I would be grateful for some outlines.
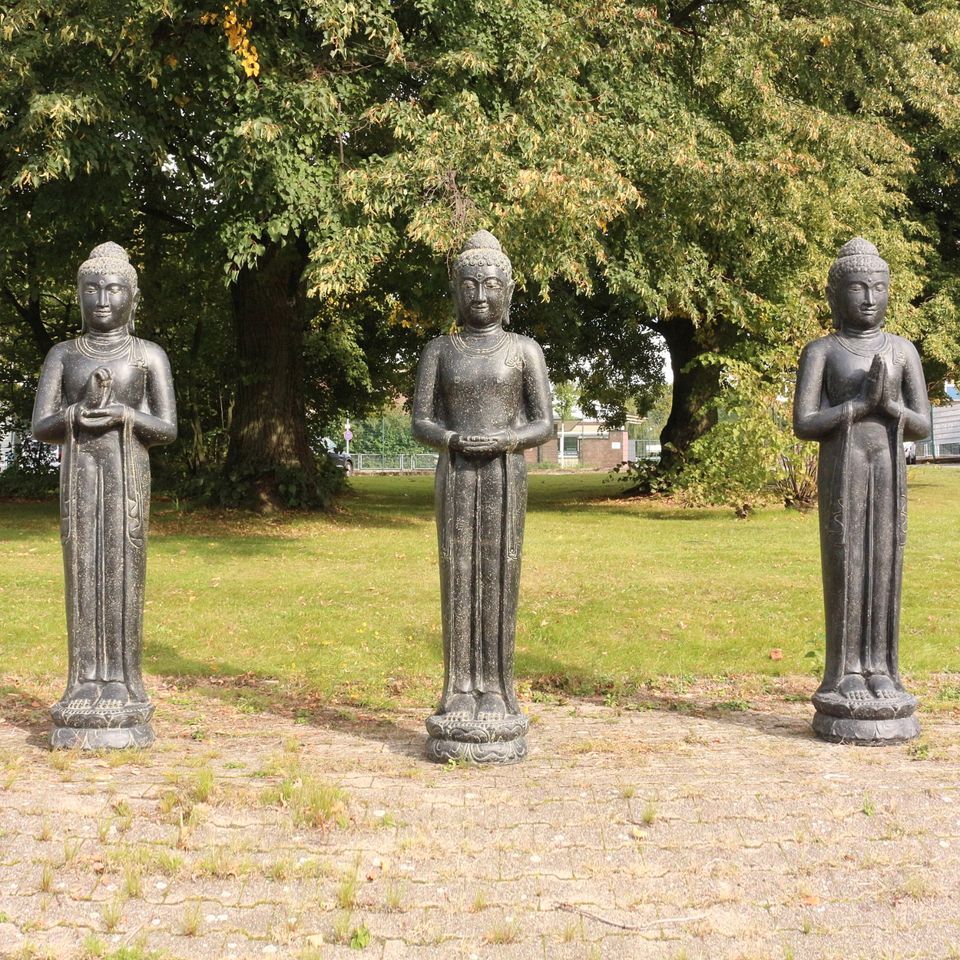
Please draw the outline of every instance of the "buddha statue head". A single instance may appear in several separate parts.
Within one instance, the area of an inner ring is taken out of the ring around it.
[[[889,285],[889,266],[880,256],[876,247],[864,239],[857,236],[843,245],[829,271],[826,292],[835,328],[856,331],[868,331],[882,327],[887,309]]]
[[[470,237],[453,263],[451,285],[459,324],[475,330],[486,330],[508,323],[509,309],[514,287],[511,262],[503,252],[499,241],[488,231],[480,230]]]
[[[140,297],[137,274],[125,250],[116,243],[106,242],[95,247],[78,269],[78,295],[84,332],[97,333],[107,333],[124,327],[131,335],[134,331],[134,319]]]

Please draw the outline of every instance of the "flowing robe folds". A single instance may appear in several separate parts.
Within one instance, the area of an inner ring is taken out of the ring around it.
[[[929,410],[924,379],[917,351],[907,339],[884,333],[879,349],[833,334],[808,344],[801,357],[795,402],[795,428],[800,438],[820,440],[818,485],[821,550],[827,640],[825,674],[819,692],[835,692],[844,674],[887,674],[899,690],[898,641],[903,550],[906,538],[906,490],[903,439],[922,439],[927,433]],[[848,402],[859,398],[876,352],[881,354],[887,367],[886,396],[900,408],[898,418],[879,410],[854,422]]]
[[[535,341],[511,332],[501,332],[475,343],[456,334],[437,338],[427,345],[419,364],[413,406],[413,432],[419,440],[442,450],[436,472],[435,501],[439,546],[445,677],[440,712],[457,693],[500,693],[511,713],[519,712],[513,684],[513,654],[527,486],[523,448],[538,446],[552,435],[552,410],[549,384],[542,351]],[[514,449],[497,455],[468,455],[448,449],[451,435],[482,436],[511,430],[517,439]]]
[[[54,346],[43,364],[33,418],[33,434],[44,442],[61,444],[61,537],[64,559],[69,656],[68,681],[64,701],[89,684],[123,683],[132,702],[147,700],[141,676],[141,649],[150,489],[149,446],[172,441],[176,435],[175,402],[169,364],[164,351],[155,344],[132,337],[116,356],[96,356],[83,337]],[[77,411],[82,400],[86,406],[125,405],[123,423],[100,432],[85,430],[78,422]]]

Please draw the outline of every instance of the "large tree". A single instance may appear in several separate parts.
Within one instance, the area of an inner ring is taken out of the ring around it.
[[[4,39],[0,77],[0,195],[6,230],[0,246],[9,319],[28,328],[39,353],[64,334],[61,314],[44,309],[44,287],[65,290],[63,263],[76,263],[91,243],[109,236],[129,245],[162,302],[176,301],[184,286],[201,273],[228,286],[223,295],[192,283],[196,329],[190,366],[184,373],[187,393],[202,389],[194,369],[206,328],[223,325],[225,307],[232,318],[233,336],[229,415],[221,419],[231,438],[226,467],[233,488],[248,487],[265,507],[276,503],[292,472],[308,485],[317,470],[308,440],[305,356],[345,355],[344,328],[315,321],[325,310],[307,302],[304,275],[309,249],[343,246],[336,181],[344,161],[345,117],[358,114],[378,71],[395,53],[395,28],[382,3],[349,10],[305,2],[211,5],[130,0],[119,3],[27,0],[0,11],[0,31]],[[194,460],[203,462],[206,443],[193,432]],[[177,258],[153,257],[178,241]],[[207,365],[199,376],[223,373],[224,367]],[[58,233],[68,241],[40,248]],[[360,324],[347,328],[360,339]],[[69,256],[52,257],[54,246]]]
[[[633,198],[633,190],[608,161],[587,152],[589,123],[578,102],[576,64],[594,49],[565,10],[540,1],[486,14],[480,6],[374,2],[345,5],[294,0],[249,5],[243,0],[208,9],[185,3],[26,0],[1,13],[4,121],[0,129],[0,195],[9,230],[3,242],[6,264],[35,255],[37,241],[66,226],[73,262],[82,255],[83,235],[111,236],[145,252],[180,238],[187,272],[220,271],[229,288],[236,360],[226,465],[231,484],[248,483],[264,506],[276,501],[280,483],[292,469],[309,477],[313,469],[307,419],[350,404],[354,412],[403,386],[418,344],[445,322],[445,259],[476,223],[497,221],[529,287],[544,295],[554,276],[586,290],[589,259],[599,251],[598,228]],[[465,22],[505,48],[488,52],[501,62],[474,91],[463,89],[463,78],[479,72],[462,43]],[[446,164],[440,142],[425,176],[416,144],[453,140],[458,156]],[[19,316],[50,340],[62,332],[30,306]],[[557,52],[544,48],[554,29],[566,39]],[[196,303],[198,313],[223,301],[206,295]],[[170,263],[157,279],[177,287]],[[472,197],[460,191],[458,175],[471,184]]]
[[[743,359],[770,370],[774,393],[801,343],[829,324],[822,289],[828,263],[840,243],[857,233],[873,238],[892,265],[897,292],[890,322],[919,340],[941,328],[944,319],[918,307],[931,271],[933,241],[907,191],[917,159],[901,131],[904,114],[919,111],[928,130],[957,123],[960,80],[954,53],[960,40],[960,16],[954,3],[850,4],[829,0],[799,2],[665,3],[658,7],[661,40],[666,50],[661,120],[644,131],[650,101],[637,98],[621,115],[631,131],[618,147],[624,160],[645,170],[644,209],[626,224],[621,249],[612,251],[608,274],[615,291],[641,294],[644,309],[668,343],[675,373],[674,406],[663,436],[667,468],[680,461],[715,414],[724,371]],[[606,60],[611,69],[608,90],[619,89],[616,61]],[[943,357],[956,368],[960,353]]]
[[[542,4],[529,0],[476,14],[471,3],[452,3],[424,14],[419,29],[405,35],[418,65],[407,97],[392,95],[365,115],[394,137],[394,149],[350,171],[344,181],[365,222],[398,224],[398,246],[415,241],[432,248],[437,262],[474,225],[493,226],[516,257],[524,290],[519,316],[558,336],[546,338],[554,372],[601,370],[585,392],[615,411],[631,393],[650,394],[652,335],[659,336],[669,352],[674,373],[672,413],[662,434],[665,472],[683,464],[694,444],[716,423],[718,401],[736,364],[772,365],[769,387],[778,390],[803,341],[828,324],[822,288],[830,258],[856,232],[871,237],[892,264],[897,288],[891,323],[931,345],[950,369],[957,368],[956,334],[942,331],[944,315],[920,305],[933,268],[939,225],[924,217],[911,190],[918,162],[904,123],[908,116],[925,131],[956,129],[960,80],[956,64],[960,19],[954,0],[921,0],[884,5],[838,0],[667,0],[642,6],[626,2]],[[620,364],[620,377],[602,376]]]
[[[281,469],[311,475],[308,422],[409,389],[409,370],[420,343],[449,324],[446,268],[450,255],[475,227],[493,228],[516,263],[515,322],[543,337],[554,376],[581,379],[584,399],[616,419],[631,401],[641,408],[657,393],[659,344],[665,344],[674,367],[673,410],[664,431],[665,469],[682,462],[715,420],[716,403],[735,363],[790,365],[799,344],[826,321],[820,289],[831,253],[854,232],[870,235],[891,262],[899,289],[893,323],[929,344],[947,370],[956,366],[957,336],[932,334],[936,314],[919,303],[932,284],[943,297],[955,260],[934,254],[948,219],[931,214],[941,195],[922,196],[916,178],[929,130],[942,153],[957,126],[957,14],[953,0],[903,0],[887,6],[837,0],[666,0],[641,6],[621,0],[519,0],[509,4],[293,0],[200,7],[171,0],[24,0],[1,13],[0,202],[8,222],[0,248],[5,263],[25,263],[66,214],[70,236],[110,230],[147,251],[158,236],[191,261],[187,275],[220,270],[228,288],[236,358],[228,470],[269,504],[277,500]],[[29,283],[24,279],[7,316],[36,331]],[[195,286],[204,308],[217,298]],[[60,313],[41,320],[50,336]]]

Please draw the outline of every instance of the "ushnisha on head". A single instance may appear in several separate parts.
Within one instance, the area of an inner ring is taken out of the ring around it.
[[[453,263],[451,282],[459,324],[480,332],[507,323],[510,303],[514,287],[511,262],[504,253],[498,240],[487,230],[479,230],[469,239]]]
[[[846,328],[863,331],[882,327],[887,307],[889,286],[889,266],[880,256],[876,247],[861,237],[856,237],[844,244],[830,268],[826,292],[836,329]]]
[[[140,297],[137,274],[125,250],[116,243],[106,242],[93,248],[88,258],[80,265],[77,276],[79,300],[84,332],[107,333],[124,326],[129,334],[133,334],[135,313]]]

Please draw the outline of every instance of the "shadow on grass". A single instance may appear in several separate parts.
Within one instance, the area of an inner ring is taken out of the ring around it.
[[[368,478],[343,496],[332,513],[289,511],[268,516],[246,511],[194,507],[178,508],[172,501],[155,498],[152,510],[151,534],[159,540],[225,540],[219,547],[252,556],[281,549],[289,542],[311,537],[317,524],[332,531],[404,529],[432,523],[434,511],[433,476]],[[622,498],[617,490],[603,489],[594,477],[584,484],[582,477],[530,476],[528,488],[528,512],[544,514],[572,514],[598,507],[604,516],[663,521],[695,521],[734,518],[721,509],[659,507],[640,498]],[[58,503],[54,500],[39,502],[0,502],[0,529],[6,539],[16,540],[58,535]]]
[[[602,478],[594,475],[587,477],[575,476],[542,475],[531,471],[528,475],[528,511],[533,512],[562,513],[576,512],[589,505],[615,504],[622,501],[618,498],[618,490],[603,486]],[[432,518],[434,506],[434,478],[430,476],[408,477],[368,477],[354,490],[353,501],[360,509],[375,512],[415,512],[420,515]],[[349,509],[350,499],[343,503]]]
[[[715,508],[671,508],[649,509],[629,508],[629,504],[643,501],[633,501],[620,498],[602,504],[607,515],[627,516],[639,520],[685,521],[700,521],[735,520],[735,515],[731,509]]]
[[[189,659],[167,645],[154,645],[153,650],[161,662],[152,664],[152,672],[167,679],[172,685],[248,713],[265,713],[318,728],[356,735],[411,759],[424,760],[426,733],[422,726],[402,722],[394,709],[332,704],[311,688],[308,680],[275,677],[225,662],[212,665]],[[518,681],[530,683],[535,694],[601,703],[632,710],[653,710],[718,721],[737,727],[750,727],[765,735],[793,740],[814,739],[808,718],[799,718],[757,709],[739,696],[735,685],[728,684],[711,691],[696,690],[691,693],[673,693],[649,687],[642,681],[626,682],[572,674],[561,663],[547,658],[524,657],[519,665]]]
[[[161,663],[152,665],[153,674],[166,678],[175,686],[249,713],[266,713],[298,723],[341,733],[350,733],[384,746],[394,753],[414,759],[424,759],[426,733],[422,727],[416,732],[402,725],[392,711],[331,704],[310,688],[308,681],[274,677],[224,662],[217,663],[214,671],[209,664],[183,657],[179,652],[164,644],[152,644],[152,652],[159,655]]]
[[[392,529],[415,526],[432,519],[432,509],[420,511],[407,509],[402,512],[369,508],[369,503],[351,505],[334,513],[291,511],[266,517],[250,512],[230,512],[203,510],[166,512],[154,510],[151,519],[151,535],[172,538],[176,537],[206,539],[212,537],[239,539],[254,539],[280,543],[313,535],[309,525],[321,525],[332,531],[356,528]]]
[[[8,685],[0,685],[0,716],[8,723],[26,734],[25,744],[48,750],[50,721],[49,710],[50,704],[43,702],[36,697],[16,687]]]

